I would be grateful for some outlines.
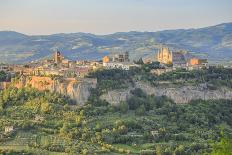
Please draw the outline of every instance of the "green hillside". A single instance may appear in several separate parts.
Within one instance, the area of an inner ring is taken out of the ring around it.
[[[231,140],[232,126],[232,101],[228,100],[195,100],[188,104],[177,104],[165,96],[161,97],[146,94],[140,89],[132,90],[133,96],[126,101],[121,103],[119,107],[114,107],[99,98],[100,94],[108,90],[126,88],[130,82],[132,84],[135,77],[145,81],[152,81],[150,75],[146,72],[150,68],[144,65],[144,69],[135,71],[125,71],[113,70],[99,71],[89,76],[98,77],[99,82],[96,89],[92,90],[92,94],[85,106],[72,105],[70,101],[62,96],[57,94],[46,92],[40,92],[31,88],[20,89],[12,88],[0,92],[0,149],[3,154],[110,154],[188,154],[230,154],[232,146]],[[177,72],[174,74],[168,74],[161,77],[153,77],[153,80],[174,79],[171,75],[175,75],[176,80],[185,78],[186,83],[199,79],[194,82],[199,82],[203,79],[217,87],[218,81],[231,81],[231,70],[227,69],[213,69],[203,72]],[[14,130],[10,132],[5,132],[5,127],[13,126]],[[141,77],[141,72],[143,72],[144,77]],[[196,75],[201,75],[202,78]]]

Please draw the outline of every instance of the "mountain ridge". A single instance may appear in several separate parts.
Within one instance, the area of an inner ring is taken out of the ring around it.
[[[132,59],[137,59],[144,56],[153,56],[159,48],[163,45],[169,46],[170,48],[178,50],[182,49],[193,52],[195,54],[201,57],[207,58],[212,62],[218,61],[223,62],[232,60],[232,22],[228,23],[224,23],[213,26],[193,29],[184,29],[166,30],[154,32],[141,32],[137,31],[123,32],[117,32],[112,34],[102,35],[97,35],[89,33],[84,33],[80,32],[74,33],[61,33],[49,35],[27,35],[13,31],[0,31],[0,63],[23,63],[42,58],[52,54],[54,50],[59,49],[67,58],[75,60],[78,59],[99,59],[103,56],[112,53],[120,51],[129,51]]]

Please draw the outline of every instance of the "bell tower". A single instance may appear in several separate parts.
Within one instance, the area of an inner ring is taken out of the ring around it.
[[[61,52],[57,50],[54,55],[55,64],[56,63],[58,63],[56,64],[61,63],[62,59],[61,56],[62,58],[61,53]]]

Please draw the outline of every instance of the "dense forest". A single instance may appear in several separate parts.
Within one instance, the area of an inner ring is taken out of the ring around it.
[[[112,106],[107,102],[100,99],[100,95],[110,90],[126,88],[133,84],[135,80],[142,80],[150,83],[155,86],[160,81],[166,80],[171,81],[175,84],[192,84],[204,82],[211,86],[210,89],[214,89],[228,82],[226,86],[231,87],[229,83],[232,79],[232,73],[231,69],[219,68],[211,68],[199,71],[191,71],[179,70],[159,76],[155,76],[149,73],[151,69],[159,67],[158,64],[143,65],[141,69],[136,69],[128,71],[114,70],[101,70],[90,74],[89,77],[96,77],[98,80],[97,88],[92,90],[89,100],[84,106],[77,106],[70,103],[72,103],[67,97],[46,91],[41,92],[31,88],[22,88],[24,89],[10,88],[0,92],[0,154],[108,154],[116,155],[117,154],[170,155],[174,154],[178,155],[205,154],[223,155],[232,154],[232,100],[194,100],[187,104],[176,104],[170,99],[164,96],[159,97],[147,94],[140,89],[135,89],[131,90],[132,96],[116,107]],[[5,131],[7,127],[14,127],[10,133]]]

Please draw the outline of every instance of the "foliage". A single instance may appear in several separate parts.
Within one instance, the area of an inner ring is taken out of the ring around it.
[[[174,80],[183,79],[190,80],[195,79],[197,83],[203,79],[208,82],[231,79],[231,73],[229,69],[210,68],[209,70],[195,71],[188,71],[180,70],[176,71],[171,74],[168,73],[160,76],[152,76],[149,70],[156,66],[143,64],[140,68],[129,71],[113,70],[105,70],[93,73],[89,76],[98,78],[98,83],[97,88],[93,90],[88,102],[83,106],[72,105],[70,100],[61,95],[45,91],[41,92],[30,88],[16,89],[18,88],[10,88],[0,92],[0,132],[5,134],[0,134],[0,145],[14,144],[18,144],[22,143],[22,139],[27,140],[28,152],[30,153],[32,149],[45,150],[49,152],[73,154],[178,154],[220,154],[229,152],[231,147],[232,111],[232,100],[194,100],[187,104],[181,105],[175,103],[165,96],[158,97],[153,95],[149,95],[138,88],[131,90],[131,97],[117,107],[111,106],[105,101],[100,100],[100,95],[110,90],[126,88],[134,84],[134,80],[141,79],[151,81]],[[9,133],[4,133],[4,127],[13,126],[15,131]],[[222,126],[224,129],[223,137],[220,133]]]
[[[26,155],[33,155],[33,153],[31,152],[25,151],[21,151],[7,150],[1,150],[0,148],[0,155],[23,155],[21,154]]]
[[[213,152],[210,154],[215,155],[232,155],[232,139],[229,139],[229,138],[225,136],[223,129],[221,132],[221,137],[220,142],[217,143],[213,145]]]
[[[99,99],[99,96],[108,91],[116,89],[120,89],[129,87],[130,84],[133,84],[132,77],[133,73],[132,73],[129,71],[124,71],[119,69],[116,69],[112,70],[102,70],[95,72],[90,73],[89,77],[93,78],[97,78],[98,82],[97,84],[97,88],[92,90],[91,92],[91,96],[89,98],[89,103],[94,104],[92,105],[98,106],[107,105],[107,103]]]
[[[232,70],[231,68],[215,67],[210,66],[208,69],[198,70],[189,71],[182,69],[181,69],[171,72],[166,73],[159,76],[157,80],[161,81],[165,80],[166,81],[176,81],[180,80],[185,81],[193,81],[193,80],[197,83],[207,83],[207,87],[210,88],[215,89],[220,87],[225,86],[229,88],[232,88]]]
[[[0,71],[0,82],[8,80],[7,79],[7,73],[3,71]]]

